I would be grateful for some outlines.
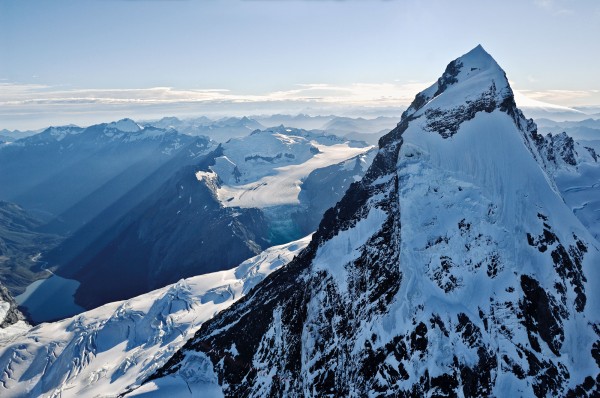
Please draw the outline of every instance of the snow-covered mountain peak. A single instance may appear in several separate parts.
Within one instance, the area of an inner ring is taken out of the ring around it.
[[[435,85],[419,94],[396,128],[380,139],[380,149],[363,179],[351,185],[342,199],[325,214],[307,249],[288,265],[256,287],[248,296],[206,323],[145,387],[163,389],[179,384],[192,393],[204,391],[209,375],[226,397],[328,396],[333,391],[342,396],[599,396],[597,377],[600,364],[600,296],[598,290],[600,254],[596,240],[565,204],[545,166],[537,145],[536,124],[526,119],[516,106],[505,73],[480,46],[452,62]]]
[[[497,63],[493,57],[479,44],[474,48],[456,60],[461,63],[466,67],[471,68],[477,68],[481,70],[496,69],[502,71],[502,69]]]
[[[472,119],[477,112],[484,111],[489,113],[496,109],[507,111],[514,109],[514,97],[504,71],[497,63],[479,44],[474,49],[449,63],[441,77],[431,86],[418,94],[412,104],[402,115],[402,120],[409,118],[413,119],[423,117],[426,122],[425,130],[438,132],[442,137],[447,138],[455,134],[462,122]]]
[[[113,129],[125,132],[138,132],[142,129],[133,119],[125,118],[118,121],[107,124],[106,129]]]

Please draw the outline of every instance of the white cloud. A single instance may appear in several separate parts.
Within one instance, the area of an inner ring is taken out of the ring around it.
[[[600,90],[591,89],[589,90],[566,90],[562,89],[558,90],[518,90],[524,95],[532,99],[551,103],[567,105],[587,104],[596,103],[600,102]]]
[[[0,80],[0,128],[18,129],[39,128],[53,124],[78,123],[84,125],[126,117],[150,119],[166,116],[226,116],[283,113],[335,114],[356,116],[395,115],[399,116],[404,108],[411,103],[416,94],[433,82],[421,82],[357,83],[346,85],[322,84],[300,84],[286,89],[260,94],[241,94],[225,89],[181,89],[170,87],[159,87],[132,89],[76,89],[38,84],[14,84]],[[524,90],[517,90],[520,105],[546,103],[568,106],[600,104],[600,90]]]
[[[344,86],[325,84],[301,84],[291,89],[283,90],[262,94],[238,94],[226,89],[180,89],[169,87],[159,87],[135,89],[64,89],[42,85],[0,83],[0,107],[34,104],[67,104],[71,103],[90,104],[158,104],[208,102],[251,102],[306,101],[315,102],[370,105],[371,102],[405,105],[411,101],[415,94],[431,83],[412,83],[403,84],[397,83],[386,83],[372,84],[358,83]]]
[[[181,116],[192,115],[219,116],[264,113],[294,113],[303,112],[316,114],[339,113],[365,116],[385,111],[399,116],[402,111],[412,100],[416,94],[430,84],[414,82],[406,83],[358,83],[347,85],[319,84],[300,84],[288,89],[259,94],[242,94],[224,89],[181,89],[170,87],[158,87],[134,89],[72,89],[35,84],[15,84],[0,81],[0,128],[38,128],[52,124],[64,124],[73,123],[88,124],[122,117],[145,118],[157,118],[169,115]]]

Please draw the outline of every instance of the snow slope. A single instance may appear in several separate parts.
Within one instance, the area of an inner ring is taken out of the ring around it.
[[[395,396],[597,396],[600,392],[600,292],[596,285],[600,279],[600,255],[598,243],[565,203],[535,142],[537,133],[533,120],[526,120],[516,105],[505,73],[480,46],[450,63],[436,83],[418,95],[396,128],[380,140],[380,151],[363,179],[351,186],[342,200],[326,213],[308,248],[279,272],[270,276],[247,296],[209,321],[148,382],[160,394],[161,386],[190,385],[180,395],[202,392],[207,380],[214,380],[211,390],[220,389],[228,397],[331,396],[376,397]]]
[[[271,248],[230,270],[188,278],[177,283],[128,300],[109,304],[59,322],[42,324],[20,335],[2,339],[0,334],[0,397],[40,396],[49,397],[83,397],[114,396],[138,384],[158,368],[208,319],[238,300],[268,275],[287,263],[307,245],[310,236],[298,241]]]

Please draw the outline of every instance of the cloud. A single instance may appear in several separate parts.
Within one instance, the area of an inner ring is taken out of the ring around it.
[[[288,88],[260,94],[242,94],[226,89],[186,89],[170,87],[159,87],[128,89],[74,89],[66,87],[37,84],[18,84],[0,80],[0,128],[18,129],[39,128],[50,125],[76,123],[84,125],[127,117],[147,119],[154,119],[166,116],[239,116],[243,115],[285,113],[334,114],[353,116],[399,115],[405,107],[411,103],[417,93],[429,86],[433,82],[413,82],[358,83],[342,85],[319,83],[299,84]],[[600,104],[600,90],[524,90],[516,90],[519,106],[541,106],[539,102],[569,106]]]
[[[364,116],[385,112],[397,115],[409,104],[417,93],[432,84],[415,82],[403,83],[359,83],[344,85],[322,84],[301,84],[285,89],[259,94],[243,94],[224,89],[184,89],[169,87],[160,87],[129,89],[75,89],[37,84],[17,84],[0,81],[0,128],[38,128],[53,124],[81,123],[86,124],[126,117],[143,118],[158,118],[169,115],[180,116],[226,116],[281,113],[299,113],[326,114],[331,113]]]
[[[518,90],[524,95],[532,99],[551,103],[562,104],[566,104],[583,103],[587,100],[598,103],[600,99],[600,90],[591,89],[589,90],[569,90],[557,89],[551,90]]]
[[[67,89],[36,84],[22,84],[0,83],[0,107],[21,106],[36,104],[58,105],[63,104],[153,104],[219,102],[271,102],[286,101],[336,103],[353,105],[374,103],[405,104],[410,103],[415,94],[431,83],[412,83],[402,84],[397,82],[373,84],[357,83],[349,85],[313,84],[301,84],[289,89],[260,94],[238,94],[226,89],[180,89],[169,87],[160,87],[133,89]]]

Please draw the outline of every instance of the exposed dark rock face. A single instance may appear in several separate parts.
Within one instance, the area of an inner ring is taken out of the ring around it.
[[[24,315],[18,310],[17,305],[13,298],[10,294],[7,288],[0,284],[0,305],[9,307],[3,309],[6,311],[2,320],[0,320],[0,328],[5,328],[20,321],[25,319]]]
[[[280,153],[273,157],[272,157],[256,155],[244,157],[246,162],[253,160],[258,160],[266,162],[273,163],[275,160],[280,159],[284,157],[290,159],[294,159],[296,155],[289,153]]]
[[[575,140],[564,132],[559,134],[553,135],[549,133],[545,137],[540,135],[536,138],[536,144],[541,154],[555,167],[563,163],[572,166],[577,166],[577,152],[575,148]],[[594,157],[595,153],[592,149],[591,155]]]
[[[550,249],[550,253],[555,269],[562,280],[555,286],[560,286],[559,291],[563,297],[561,301],[566,302],[566,297],[565,297],[567,286],[572,286],[576,295],[575,305],[578,312],[583,312],[586,302],[584,283],[588,281],[583,273],[582,266],[583,257],[587,251],[587,245],[574,234],[575,244],[565,248],[560,242],[557,236],[551,231],[551,227],[544,221],[544,229],[542,235],[535,238],[528,232],[527,237],[529,245],[537,247],[539,251],[543,253]],[[537,214],[540,219],[547,221],[545,215]]]
[[[558,355],[564,339],[564,333],[561,328],[562,321],[561,316],[566,317],[567,315],[565,307],[561,308],[554,298],[547,295],[545,291],[536,280],[524,274],[521,278],[521,286],[524,293],[524,297],[521,306],[523,313],[524,323],[527,329],[530,343],[535,351],[541,352],[540,345],[535,335],[539,335],[552,351],[554,354]]]
[[[433,97],[435,97],[443,93],[447,88],[450,85],[457,83],[458,81],[457,77],[461,70],[463,66],[463,62],[455,60],[450,62],[442,76],[438,80],[438,87]]]
[[[596,152],[593,148],[588,147],[584,147],[590,154],[594,160],[594,161],[598,162],[599,157],[598,156]]]
[[[497,108],[496,100],[497,94],[496,86],[493,84],[487,91],[483,92],[479,98],[449,110],[431,109],[427,110],[425,114],[427,121],[426,129],[430,131],[434,131],[438,133],[444,138],[452,137],[456,133],[463,122],[473,119],[478,112],[486,111],[488,114]]]

